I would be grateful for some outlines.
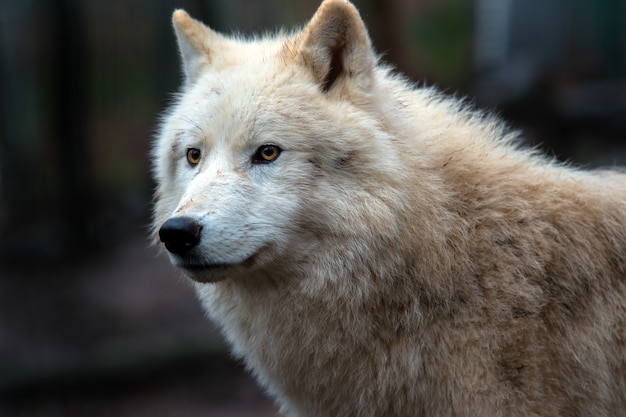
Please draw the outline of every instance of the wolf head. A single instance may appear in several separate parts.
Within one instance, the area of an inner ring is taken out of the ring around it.
[[[390,184],[401,180],[402,173],[394,163],[397,156],[384,129],[385,115],[379,111],[384,95],[377,91],[376,58],[363,22],[353,5],[344,0],[326,0],[303,30],[290,35],[282,34],[253,39],[227,37],[213,31],[181,10],[174,12],[173,20],[183,64],[184,86],[176,102],[165,116],[154,149],[154,172],[157,184],[154,224],[155,236],[168,251],[171,261],[197,281],[215,281],[262,271],[275,271],[311,261],[312,255],[322,253],[330,247],[344,251],[343,256],[360,256],[362,242],[351,240],[349,236],[392,235],[396,224],[389,205],[402,199]],[[325,258],[327,263],[337,262],[338,254]],[[345,243],[327,245],[333,238]]]

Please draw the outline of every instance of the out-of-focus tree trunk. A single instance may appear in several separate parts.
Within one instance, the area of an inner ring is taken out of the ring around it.
[[[53,78],[55,84],[52,88],[53,147],[58,153],[57,157],[61,188],[60,208],[69,232],[70,245],[75,249],[83,248],[90,243],[89,232],[90,222],[88,215],[93,204],[91,158],[86,135],[87,109],[85,70],[89,54],[85,50],[85,32],[83,28],[83,17],[80,12],[80,4],[73,0],[60,0],[50,6],[53,25],[53,44],[57,53],[52,64]]]

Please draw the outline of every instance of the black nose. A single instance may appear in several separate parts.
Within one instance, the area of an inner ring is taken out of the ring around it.
[[[161,227],[159,231],[159,237],[169,252],[174,254],[183,255],[193,248],[199,243],[201,234],[202,226],[193,219],[189,217],[174,217],[166,221]]]

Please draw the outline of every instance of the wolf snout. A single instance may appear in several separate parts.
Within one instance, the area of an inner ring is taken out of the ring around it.
[[[161,227],[159,231],[159,238],[169,252],[179,255],[184,255],[196,246],[200,241],[202,226],[191,217],[174,217],[167,220]]]

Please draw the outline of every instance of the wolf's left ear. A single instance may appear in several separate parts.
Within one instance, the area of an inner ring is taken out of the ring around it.
[[[366,28],[356,8],[349,2],[345,0],[325,0],[299,37],[298,54],[306,66],[311,69],[321,88],[324,92],[328,92],[337,84],[344,80],[349,78],[363,88],[370,86],[373,71],[376,60]]]
[[[209,28],[202,23],[190,17],[184,10],[178,9],[173,14],[172,21],[178,41],[179,51],[181,56],[183,69],[187,84],[193,83],[198,77],[205,66],[211,62],[215,48],[215,44],[220,40],[220,35]]]

